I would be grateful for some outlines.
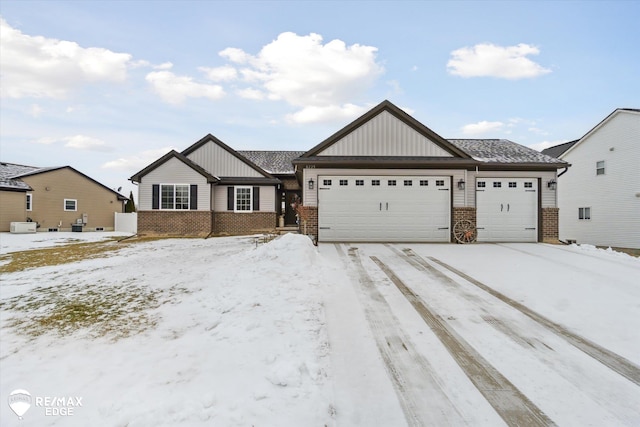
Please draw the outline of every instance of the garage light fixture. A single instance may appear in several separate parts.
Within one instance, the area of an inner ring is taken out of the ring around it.
[[[458,189],[460,190],[464,190],[465,188],[465,181],[461,179],[460,179],[457,184]]]
[[[556,190],[556,186],[557,184],[555,180],[552,180],[548,181],[547,185],[550,190]]]
[[[314,188],[314,182],[313,178],[310,178],[308,182],[308,188],[309,190],[313,190]]]

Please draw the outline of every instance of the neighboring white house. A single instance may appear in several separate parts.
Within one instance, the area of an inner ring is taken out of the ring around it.
[[[558,180],[559,230],[560,240],[574,240],[580,243],[615,247],[640,249],[640,109],[630,109],[618,108],[580,139],[547,149],[542,152],[563,160],[573,165]]]

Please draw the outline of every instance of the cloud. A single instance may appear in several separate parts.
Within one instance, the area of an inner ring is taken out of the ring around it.
[[[97,138],[79,134],[77,135],[59,138],[51,137],[42,137],[33,142],[38,144],[49,145],[59,143],[64,143],[64,147],[77,150],[90,151],[96,151],[103,152],[112,151],[112,147],[110,147],[103,141]]]
[[[247,89],[242,89],[235,92],[240,96],[240,97],[245,99],[260,100],[264,99],[266,97],[265,93],[259,90],[252,88],[245,88]]]
[[[238,75],[237,70],[233,67],[229,65],[213,68],[203,67],[199,67],[199,70],[205,73],[206,77],[215,82],[232,81],[237,79]]]
[[[181,104],[188,98],[207,98],[212,100],[216,100],[225,96],[225,92],[222,86],[194,82],[191,77],[185,76],[178,76],[169,71],[155,71],[147,74],[146,79],[151,85],[153,89],[164,101],[174,105]]]
[[[362,114],[366,111],[366,107],[352,104],[346,104],[341,106],[337,105],[319,106],[307,106],[296,112],[286,116],[286,120],[291,123],[299,124],[325,122],[337,121],[351,118]]]
[[[132,155],[128,157],[119,158],[105,163],[100,167],[103,169],[109,169],[127,171],[131,172],[140,170],[175,148],[170,146],[157,149],[143,151],[137,154]]]
[[[463,134],[468,135],[478,135],[485,134],[491,132],[496,132],[504,128],[504,123],[497,121],[492,122],[486,121],[481,121],[476,123],[464,125],[462,129]]]
[[[324,44],[322,36],[314,33],[304,36],[300,36],[291,32],[280,33],[277,39],[266,45],[255,56],[236,48],[226,48],[218,54],[239,67],[239,79],[246,83],[251,84],[253,89],[265,93],[268,100],[282,100],[292,106],[301,108],[298,112],[288,116],[288,120],[298,123],[307,123],[326,120],[328,116],[341,117],[345,114],[362,109],[347,102],[359,97],[369,89],[384,70],[376,61],[377,48],[358,44],[348,46],[342,41],[337,39]]]
[[[555,141],[543,141],[538,143],[530,144],[529,143],[528,147],[538,151],[541,151],[547,148],[555,146],[563,143],[567,141],[563,140],[557,140]]]
[[[27,35],[9,25],[4,19],[0,18],[0,36],[2,51],[0,58],[0,67],[3,81],[0,96],[12,98],[62,98],[80,83],[105,81],[110,82],[123,82],[127,76],[127,66],[132,57],[130,54],[113,52],[109,50],[95,47],[83,48],[74,42]]]
[[[37,104],[32,104],[29,109],[29,113],[32,117],[37,118],[44,112],[44,109]]]
[[[552,72],[527,58],[527,55],[537,55],[541,52],[537,47],[522,43],[515,46],[503,47],[487,43],[485,44],[478,44],[472,47],[465,47],[453,51],[447,65],[448,73],[463,77],[494,77],[514,80],[537,77]]]

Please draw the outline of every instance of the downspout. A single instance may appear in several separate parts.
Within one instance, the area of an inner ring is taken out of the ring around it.
[[[558,178],[568,171],[568,167],[565,167],[565,168],[561,173],[557,175],[557,179]]]

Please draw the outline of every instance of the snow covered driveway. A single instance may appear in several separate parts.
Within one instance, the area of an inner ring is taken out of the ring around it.
[[[322,244],[316,249],[305,236],[289,235],[257,247],[252,238],[178,239],[124,243],[104,242],[118,247],[90,259],[3,273],[0,288],[0,426],[211,426],[258,426],[577,425],[640,425],[640,284],[640,259],[592,248],[523,244],[492,245]],[[0,236],[1,252],[61,245],[70,237],[100,241],[100,234],[74,232],[72,236]],[[64,308],[93,308],[89,321],[68,329],[51,328],[67,320],[51,315]],[[14,390],[27,390],[32,396],[31,406],[21,421],[5,404]],[[0,270],[11,260],[0,260]]]
[[[363,425],[386,416],[386,422],[398,425],[553,425],[637,425],[640,421],[640,316],[640,264],[637,259],[593,248],[564,247],[528,244],[486,245],[400,245],[353,244],[349,245],[321,245],[321,253],[341,259],[353,288],[351,318],[360,311],[369,326],[358,331],[364,343],[373,339],[388,379],[387,384],[379,379],[368,380],[366,369],[360,369],[361,389],[394,390],[398,403],[390,402],[382,410],[378,398],[353,400],[346,406],[364,408],[345,423]],[[345,334],[340,323],[334,325],[328,315],[329,334],[335,359],[334,337]],[[335,381],[340,382],[340,369],[348,370],[351,366],[334,362]],[[352,342],[342,352],[358,346],[358,334],[340,340]],[[370,410],[376,415],[363,422]],[[340,400],[336,405],[336,413],[341,413]],[[325,310],[332,312],[330,300]]]

